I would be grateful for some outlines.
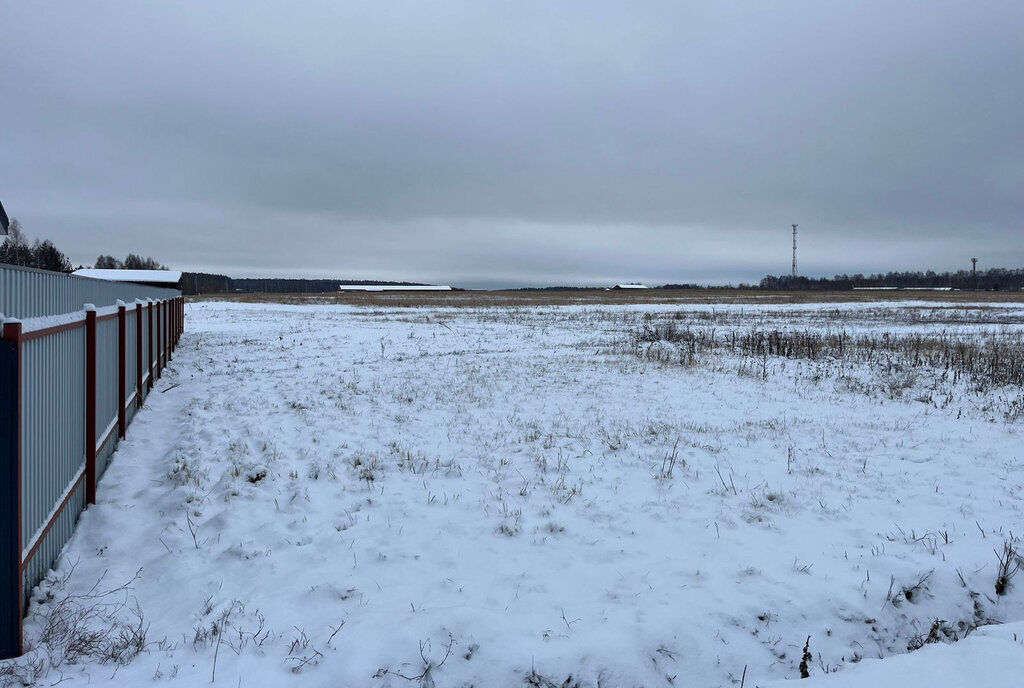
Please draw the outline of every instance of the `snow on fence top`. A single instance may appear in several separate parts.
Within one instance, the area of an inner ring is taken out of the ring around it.
[[[79,269],[72,273],[74,276],[120,282],[135,282],[139,283],[177,285],[181,279],[182,275],[181,271],[161,270],[111,269]]]

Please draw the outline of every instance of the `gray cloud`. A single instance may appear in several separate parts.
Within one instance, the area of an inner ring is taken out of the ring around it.
[[[956,1],[868,2],[648,3],[436,2],[386,6],[369,3],[303,3],[301,10],[263,1],[158,7],[134,2],[68,3],[48,12],[30,4],[5,8],[7,35],[0,49],[4,100],[0,192],[31,235],[50,237],[77,262],[91,262],[98,253],[143,252],[177,267],[244,274],[416,279],[492,285],[623,281],[750,281],[789,270],[789,223],[801,225],[801,264],[807,274],[905,269],[958,269],[976,254],[984,265],[1024,265],[1020,228],[1024,215],[1023,48],[1016,34],[1024,19],[1024,6],[1012,1],[987,2],[984,11]]]

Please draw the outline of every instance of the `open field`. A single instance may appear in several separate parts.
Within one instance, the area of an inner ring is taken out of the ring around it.
[[[1014,578],[1024,546],[1024,388],[1024,304],[1003,294],[832,295],[818,302],[802,295],[652,293],[550,292],[338,295],[194,300],[188,307],[185,336],[166,375],[129,432],[57,570],[35,591],[26,633],[33,650],[17,663],[0,665],[0,677],[73,685],[380,686],[760,686],[810,673],[813,685],[947,685],[962,672],[984,686],[1012,685],[1024,657],[1024,575]]]

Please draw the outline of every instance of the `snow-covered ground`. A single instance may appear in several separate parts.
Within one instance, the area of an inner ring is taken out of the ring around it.
[[[646,326],[675,320],[721,337],[755,327],[896,337],[910,334],[1021,339],[1024,307],[1018,305],[638,306],[395,308],[201,302],[188,306],[186,330],[174,360],[123,442],[55,573],[35,592],[25,632],[31,649],[6,675],[65,685],[388,686],[764,686],[799,677],[806,646],[811,686],[1017,686],[1024,661],[1024,573],[997,596],[999,556],[1015,559],[1024,531],[1024,397],[1019,387],[993,385],[948,371],[873,362],[740,357],[722,349],[685,366],[655,362],[634,336]],[[59,639],[106,627],[79,659]]]

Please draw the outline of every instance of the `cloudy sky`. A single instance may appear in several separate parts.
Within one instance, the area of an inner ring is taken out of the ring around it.
[[[648,282],[739,283],[790,270],[792,223],[799,223],[799,271],[813,276],[906,269],[951,269],[1024,266],[1024,4],[1018,0],[858,0],[543,2],[434,1],[383,2],[23,2],[0,0],[0,199],[30,237],[50,238],[77,264],[91,264],[98,254],[147,254],[175,268],[249,276],[293,276],[412,280],[471,286]]]

